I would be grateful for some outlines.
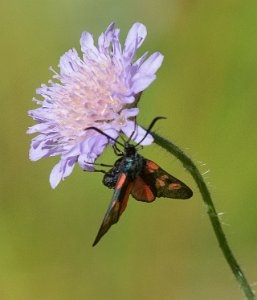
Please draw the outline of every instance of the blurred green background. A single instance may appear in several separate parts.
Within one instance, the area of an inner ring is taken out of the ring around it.
[[[231,246],[251,284],[257,285],[257,221],[256,150],[257,140],[256,127],[257,107],[256,103],[257,89],[257,1],[228,0],[208,1],[201,0],[167,1],[140,0],[108,1],[79,0],[51,1],[14,0],[0,2],[1,58],[1,148],[0,263],[0,299],[8,300],[61,299],[191,299],[243,299],[242,294],[220,251],[200,195],[194,182],[179,162],[155,145],[143,149],[141,154],[155,161],[172,174],[184,181],[194,189],[194,197],[188,201],[161,199],[149,205],[135,201],[131,198],[126,212],[122,217],[118,225],[114,226],[95,248],[91,246],[112,195],[101,183],[102,175],[85,173],[77,167],[70,177],[53,191],[48,180],[51,169],[59,158],[46,159],[34,163],[29,161],[28,154],[31,136],[25,134],[26,129],[34,123],[27,115],[27,110],[37,107],[31,100],[35,93],[35,89],[50,78],[49,66],[57,67],[60,55],[72,47],[79,49],[79,39],[82,31],[87,30],[97,37],[113,19],[120,29],[123,42],[129,27],[138,20],[148,27],[148,36],[140,51],[160,51],[166,56],[157,79],[144,94],[140,102],[140,123],[146,127],[156,115],[165,115],[168,119],[157,124],[156,131],[175,142],[193,158],[203,173],[210,170],[205,176],[219,212],[225,212],[222,217],[224,228]],[[101,160],[106,163],[114,162],[116,158],[110,150]]]

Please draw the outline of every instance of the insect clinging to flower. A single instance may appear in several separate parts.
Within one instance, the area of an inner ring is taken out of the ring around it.
[[[185,184],[162,169],[162,168],[152,161],[141,156],[137,151],[137,146],[139,146],[147,136],[157,120],[163,119],[163,117],[158,117],[153,120],[141,141],[140,141],[135,145],[129,143],[135,132],[132,133],[128,140],[123,144],[104,133],[101,133],[105,136],[109,139],[114,141],[113,147],[116,154],[121,157],[116,161],[114,165],[109,171],[97,170],[104,173],[103,184],[109,188],[114,190],[113,197],[105,215],[93,245],[95,246],[112,225],[118,222],[121,215],[126,208],[129,196],[132,195],[136,200],[151,203],[158,197],[181,199],[187,199],[193,196],[193,191]],[[85,130],[94,130],[100,132],[98,128],[90,127]],[[123,151],[118,148],[118,145],[122,147]]]

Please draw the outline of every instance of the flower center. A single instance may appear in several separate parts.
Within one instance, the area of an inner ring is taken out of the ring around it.
[[[60,77],[61,84],[56,85],[54,104],[55,108],[55,118],[57,130],[70,141],[73,140],[75,144],[85,136],[85,128],[91,126],[96,126],[96,121],[100,128],[105,123],[116,119],[123,107],[122,101],[118,95],[126,93],[128,89],[123,81],[123,71],[122,67],[115,63],[108,57],[96,62],[89,59],[77,67],[79,68],[70,75],[65,75]]]

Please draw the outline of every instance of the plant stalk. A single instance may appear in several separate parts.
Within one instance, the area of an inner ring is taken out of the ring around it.
[[[229,246],[225,235],[223,231],[219,217],[217,213],[209,191],[202,175],[192,160],[179,148],[171,142],[155,133],[151,132],[154,138],[156,144],[163,148],[173,155],[182,162],[183,166],[188,170],[194,179],[199,189],[202,196],[204,202],[207,208],[207,212],[220,247],[225,258],[234,275],[239,283],[244,294],[247,300],[256,300],[255,295],[238,263]]]

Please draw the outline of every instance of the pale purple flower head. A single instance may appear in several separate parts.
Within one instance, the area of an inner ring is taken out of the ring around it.
[[[114,28],[115,24],[111,23],[104,33],[100,35],[97,46],[94,45],[93,36],[87,32],[83,32],[80,41],[83,58],[82,60],[74,48],[65,53],[60,59],[59,67],[60,73],[55,72],[52,68],[54,81],[50,80],[48,85],[43,84],[40,88],[36,90],[37,94],[43,97],[43,100],[33,99],[40,107],[27,113],[38,123],[28,129],[28,134],[39,133],[32,141],[30,151],[30,160],[35,161],[45,157],[61,155],[61,159],[52,170],[50,177],[50,185],[55,188],[61,180],[70,175],[76,162],[85,170],[89,171],[94,169],[92,164],[103,151],[109,141],[105,136],[93,130],[85,130],[85,128],[93,126],[98,128],[115,139],[121,132],[129,137],[135,128],[133,118],[140,112],[136,106],[136,100],[139,94],[149,86],[156,78],[156,72],[162,64],[163,56],[157,52],[146,59],[147,53],[134,61],[136,52],[143,42],[147,34],[145,26],[139,23],[134,23],[127,36],[123,50],[119,41],[119,29]],[[145,130],[137,124],[132,140],[138,142],[145,135]],[[153,138],[149,134],[141,144],[146,145],[152,142]]]

